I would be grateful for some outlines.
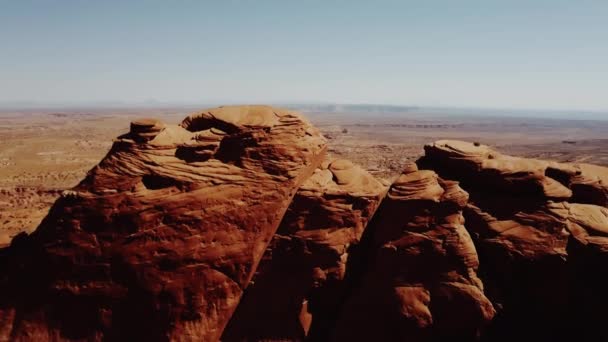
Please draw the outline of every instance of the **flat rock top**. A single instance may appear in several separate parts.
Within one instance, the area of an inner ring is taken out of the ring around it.
[[[488,146],[480,144],[462,141],[456,140],[440,140],[435,142],[430,145],[436,148],[452,151],[459,154],[468,155],[486,155],[493,152]]]
[[[238,127],[244,126],[257,127],[271,127],[276,126],[279,122],[279,118],[293,113],[285,110],[262,105],[247,105],[245,106],[225,106],[204,110],[198,113],[191,115],[182,122],[181,126],[191,131],[200,129],[201,124],[204,128],[206,121],[220,121]]]
[[[441,174],[450,174],[454,176],[459,173],[458,177],[465,178],[473,182],[490,183],[495,184],[502,183],[502,187],[510,189],[514,192],[537,192],[539,196],[556,200],[567,200],[574,196],[576,200],[603,205],[608,202],[608,168],[594,165],[574,163],[565,163],[527,158],[516,157],[502,154],[485,145],[460,141],[448,140],[441,140],[425,146],[426,154],[422,161]],[[586,190],[573,193],[582,185],[592,188],[592,193]]]
[[[140,118],[142,119],[137,119],[131,122],[131,126],[142,127],[153,127],[158,125],[162,125],[161,121],[151,118]]]
[[[490,147],[482,144],[455,140],[441,140],[425,146],[427,149],[444,152],[454,159],[459,158],[466,159],[475,162],[480,163],[483,168],[499,169],[506,172],[534,172],[547,167],[549,162],[533,159],[519,158],[501,154]]]
[[[605,186],[608,186],[608,168],[602,166],[590,164],[576,164],[580,169],[583,175],[591,175],[602,184]]]
[[[502,154],[486,145],[456,140],[440,140],[425,146],[426,151],[443,152],[453,159],[463,159],[482,163],[483,168],[494,168],[506,171],[543,171],[549,167],[555,168],[570,173],[582,173],[604,183],[608,183],[608,168],[601,166],[591,164],[579,163],[561,163],[550,161],[528,158],[522,158]]]

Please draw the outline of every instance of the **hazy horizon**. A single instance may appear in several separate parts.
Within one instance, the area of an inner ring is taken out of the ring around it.
[[[219,103],[173,103],[151,102],[134,103],[112,102],[104,103],[56,104],[40,104],[28,103],[0,104],[0,114],[14,112],[58,112],[65,111],[69,112],[106,111],[125,111],[129,113],[134,110],[193,111],[225,105],[267,105],[288,108],[305,113],[319,113],[354,114],[356,119],[370,116],[379,117],[390,117],[397,118],[408,116],[415,118],[426,117],[472,117],[545,119],[568,120],[580,120],[591,121],[595,120],[608,121],[608,112],[596,111],[563,109],[559,110],[543,109],[523,109],[479,107],[455,107],[443,106],[439,107],[425,106],[414,106],[383,104],[313,102],[307,103],[243,103],[237,102],[231,103],[227,102]]]
[[[83,2],[81,1],[24,1],[0,3],[0,39],[3,49],[0,59],[0,106],[27,104],[38,106],[137,105],[179,105],[251,103],[288,104],[368,104],[429,107],[587,112],[594,118],[605,119],[608,115],[608,62],[608,47],[604,42],[608,32],[608,2],[600,1],[462,1],[427,1],[331,2],[316,1],[292,3],[275,1],[178,2],[150,1],[144,4],[132,1]]]

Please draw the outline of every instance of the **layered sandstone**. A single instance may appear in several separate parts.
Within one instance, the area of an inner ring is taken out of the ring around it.
[[[345,303],[333,337],[337,341],[411,341],[440,340],[448,337],[463,340],[475,339],[494,315],[494,308],[483,292],[483,285],[477,275],[479,261],[475,247],[463,223],[462,209],[466,206],[468,194],[459,187],[457,183],[440,179],[435,172],[426,170],[417,171],[415,165],[408,165],[402,175],[394,182],[369,227],[367,262],[361,264],[360,279],[353,286],[352,293]]]
[[[324,340],[331,330],[345,292],[346,284],[344,280],[350,253],[356,250],[369,220],[376,210],[387,188],[366,171],[348,161],[339,159],[324,162],[297,192],[274,238],[226,331],[222,340],[228,341],[287,340]]]
[[[170,125],[151,119],[133,120],[129,133],[119,137],[108,154],[77,187],[64,192],[35,232],[16,236],[7,248],[0,248],[0,340],[33,341],[87,340],[214,341],[325,341],[550,340],[608,340],[603,324],[608,300],[608,169],[588,164],[568,164],[506,156],[482,144],[447,140],[429,144],[417,165],[409,164],[389,188],[352,162],[325,156],[325,140],[316,129],[296,113],[264,106],[234,106],[206,110],[189,116],[179,125]]]
[[[486,285],[486,293],[500,310],[486,338],[490,340],[537,339],[560,339],[566,336],[599,340],[608,338],[599,321],[608,299],[602,288],[608,285],[608,273],[604,271],[608,255],[608,211],[605,207],[607,190],[606,177],[608,169],[584,164],[566,164],[505,156],[484,145],[455,141],[440,141],[425,147],[426,155],[418,162],[424,167],[435,170],[445,177],[459,181],[472,196],[464,212],[467,227],[474,238],[482,261],[481,275]]]
[[[296,113],[263,106],[241,106],[210,109],[188,117],[178,126],[147,119],[133,122],[129,133],[118,138],[109,153],[77,187],[64,193],[35,232],[29,236],[21,235],[13,240],[11,247],[1,251],[0,340],[31,340],[218,340],[297,189],[313,172],[324,158],[325,140],[314,127]]]

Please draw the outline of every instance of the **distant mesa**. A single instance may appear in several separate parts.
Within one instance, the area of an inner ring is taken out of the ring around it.
[[[443,140],[426,145],[424,157],[402,166],[402,173],[389,187],[353,162],[327,155],[327,140],[305,118],[293,111],[265,106],[230,106],[207,109],[187,116],[178,126],[151,119],[131,121],[130,131],[117,138],[110,151],[77,186],[63,193],[34,233],[17,235],[8,247],[0,249],[0,340],[33,341],[122,340],[269,341],[434,341],[445,340],[472,341],[553,340],[608,340],[602,313],[608,305],[608,270],[608,168],[587,164],[570,164],[508,156],[480,143]]]

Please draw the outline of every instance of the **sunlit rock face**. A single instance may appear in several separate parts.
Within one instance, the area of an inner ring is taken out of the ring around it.
[[[315,128],[296,113],[263,106],[217,107],[190,116],[179,125],[168,125],[149,119],[132,122],[130,132],[118,138],[108,154],[81,183],[57,201],[46,218],[32,235],[16,238],[10,248],[2,251],[2,298],[0,302],[0,339],[47,340],[188,340],[211,341],[218,340],[298,188],[324,160],[325,140]]]
[[[605,270],[608,241],[608,212],[606,201],[608,169],[588,164],[566,164],[514,157],[503,155],[484,145],[455,141],[440,141],[425,147],[426,155],[418,162],[421,166],[435,170],[444,177],[458,181],[472,195],[464,211],[466,225],[476,244],[481,260],[480,274],[485,284],[486,293],[499,309],[490,329],[485,336],[487,340],[538,339],[586,338],[596,340],[607,340],[608,334],[601,327],[602,312],[608,303],[608,297],[602,289],[608,286],[608,274]]]

